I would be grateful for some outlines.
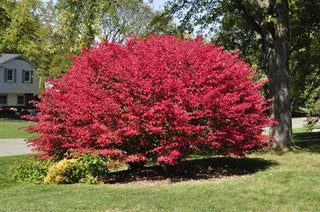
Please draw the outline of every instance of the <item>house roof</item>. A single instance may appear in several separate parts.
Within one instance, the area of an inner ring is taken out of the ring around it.
[[[33,63],[22,55],[20,54],[0,54],[0,66],[5,63],[9,61],[17,58],[21,58],[23,59],[35,67],[36,67]]]

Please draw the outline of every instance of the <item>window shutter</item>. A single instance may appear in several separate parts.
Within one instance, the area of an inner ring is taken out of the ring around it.
[[[31,70],[30,75],[31,75],[30,78],[31,78],[30,81],[32,85],[33,83],[33,70]]]
[[[4,72],[4,82],[7,82],[7,69],[5,67]]]
[[[15,68],[13,73],[14,77],[13,75],[14,80],[14,83],[16,83],[16,70]]]
[[[25,70],[22,70],[22,83],[24,83]]]

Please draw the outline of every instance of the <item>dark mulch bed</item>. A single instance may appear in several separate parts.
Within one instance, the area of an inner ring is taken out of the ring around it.
[[[111,184],[123,184],[133,182],[160,181],[164,181],[171,183],[195,180],[218,179],[229,177],[248,175],[265,169],[276,164],[275,162],[258,158],[243,158],[237,159],[226,157],[198,159],[183,161],[175,166],[160,166],[162,165],[144,167],[136,170],[127,170],[109,173],[103,180],[103,182]]]

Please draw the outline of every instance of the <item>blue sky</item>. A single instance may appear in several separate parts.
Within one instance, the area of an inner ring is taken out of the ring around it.
[[[150,4],[153,9],[156,10],[162,10],[164,8],[164,4],[168,1],[166,0],[152,0],[154,1]],[[149,0],[144,0],[145,3],[149,4]]]

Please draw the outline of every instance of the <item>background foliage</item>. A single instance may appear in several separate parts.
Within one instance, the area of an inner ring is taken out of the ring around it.
[[[0,30],[0,53],[20,53],[24,55],[38,66],[38,76],[56,77],[70,69],[71,63],[70,55],[77,55],[83,47],[88,47],[92,46],[94,42],[106,39],[110,41],[125,42],[129,36],[142,35],[153,28],[150,24],[155,12],[146,4],[141,0],[102,1],[84,0],[79,1],[67,0],[50,1],[32,0],[0,0],[0,9],[1,13],[0,18],[1,23]]]
[[[227,49],[231,50],[238,49],[246,60],[256,68],[256,71],[266,75],[266,69],[260,49],[261,47],[261,37],[256,34],[248,22],[244,19],[241,11],[233,6],[233,1],[216,0],[212,1],[184,0],[171,0],[167,5],[167,13],[171,13],[175,17],[181,21],[178,27],[181,31],[185,31],[196,34],[205,34],[206,37],[220,45],[224,45]],[[308,1],[300,0],[289,0],[290,44],[290,83],[291,109],[294,115],[306,114],[304,109],[307,108],[307,113],[314,108],[314,103],[320,97],[319,90],[320,85],[319,78],[319,42],[320,36],[319,32],[320,24],[319,17],[320,5],[320,0],[314,0]],[[258,11],[250,10],[248,14],[254,14]],[[271,15],[268,20],[271,22],[275,21]],[[263,4],[263,1],[248,1],[255,2]],[[243,1],[244,6],[247,1]]]
[[[248,62],[255,67],[257,72],[264,73],[265,69],[262,63],[259,39],[242,17],[239,11],[230,6],[227,1],[220,0],[212,1],[180,1],[187,5],[194,5],[192,10],[184,10],[175,16],[167,10],[163,12],[153,11],[147,3],[139,0],[103,1],[82,1],[60,0],[56,1],[26,0],[0,0],[0,52],[7,53],[22,53],[38,66],[40,76],[56,77],[70,68],[72,62],[68,55],[78,55],[80,50],[84,46],[91,46],[95,40],[106,38],[110,41],[119,41],[125,42],[128,35],[143,35],[147,32],[177,34],[182,35],[186,32],[205,35],[207,39],[215,42],[219,45],[223,45],[229,50],[238,49]],[[307,1],[301,0],[289,0],[290,18],[290,63],[292,111],[296,114],[302,113],[301,108],[307,108],[308,112],[314,107],[315,101],[319,98],[320,76],[319,69],[320,17],[320,0]],[[165,8],[177,10],[175,7],[171,8],[173,4],[168,4]],[[182,20],[185,14],[187,19]],[[176,26],[177,20],[181,23]],[[81,3],[81,7],[76,6]]]

